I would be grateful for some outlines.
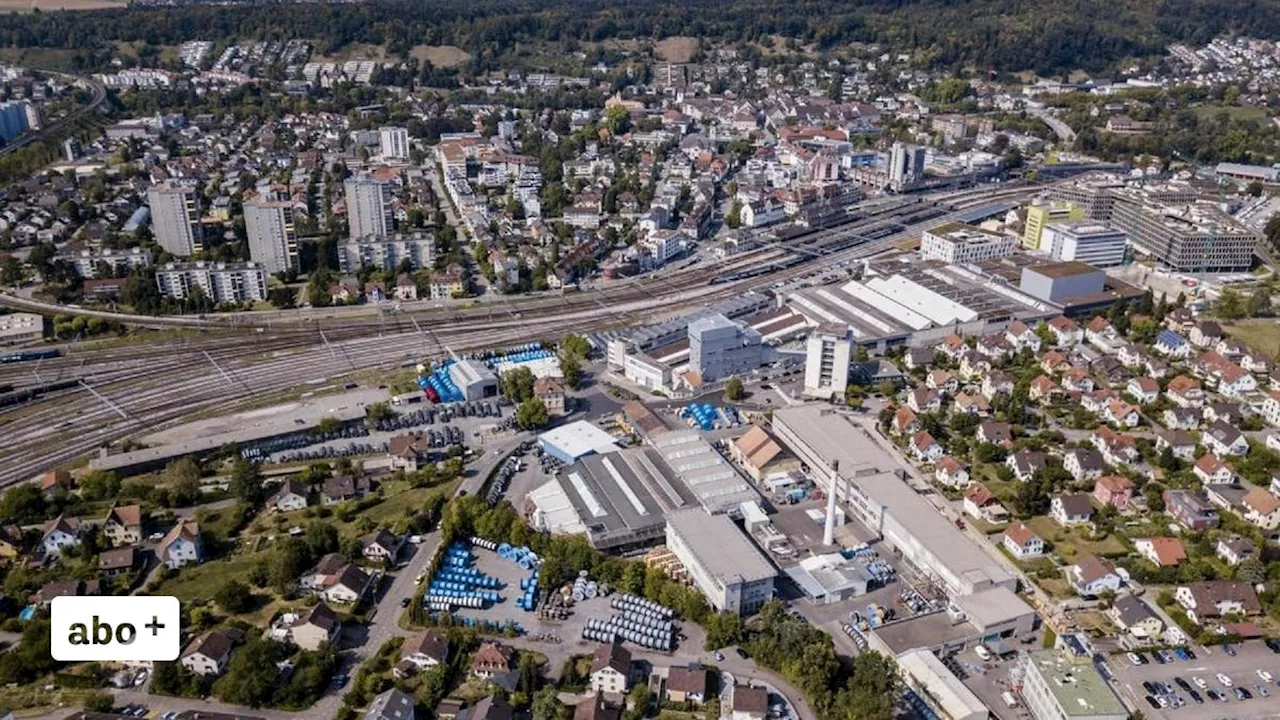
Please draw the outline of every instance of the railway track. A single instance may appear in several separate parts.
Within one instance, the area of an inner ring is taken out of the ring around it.
[[[589,290],[550,298],[478,308],[438,308],[379,317],[308,316],[283,322],[246,323],[239,331],[163,342],[156,346],[112,347],[96,353],[91,347],[70,347],[68,355],[39,363],[39,372],[83,372],[99,399],[83,386],[47,396],[9,413],[0,412],[0,487],[17,484],[122,439],[176,424],[195,413],[231,412],[251,398],[374,368],[394,369],[407,361],[446,354],[496,348],[609,326],[637,324],[685,312],[746,292],[770,281],[786,282],[814,271],[814,256],[772,273],[714,285],[709,282],[726,269],[771,262],[788,250],[772,246],[722,262],[704,262],[671,275],[643,278],[599,292]],[[885,240],[870,240],[820,257],[823,265],[884,251]],[[809,244],[826,242],[837,233],[852,234],[856,224],[812,232]],[[0,383],[23,377],[24,367],[0,368]],[[972,203],[991,202],[990,193]]]

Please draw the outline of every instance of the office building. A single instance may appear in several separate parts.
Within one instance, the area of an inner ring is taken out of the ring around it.
[[[1186,204],[1163,202],[1158,189],[1125,188],[1119,192],[1113,208],[1111,225],[1125,232],[1134,248],[1173,270],[1185,272],[1228,272],[1247,271],[1251,266],[1259,238],[1257,234],[1240,226],[1211,202],[1195,200]],[[1179,195],[1175,200],[1187,200]]]
[[[852,358],[852,339],[847,325],[828,324],[819,327],[809,335],[806,341],[806,361],[804,394],[809,397],[826,399],[843,397],[848,383],[850,362]]]
[[[384,126],[379,129],[379,136],[381,156],[385,160],[408,160],[410,156],[410,147],[407,129],[403,127],[393,126]]]
[[[31,104],[24,100],[19,100],[0,103],[0,139],[7,143],[26,132],[29,128],[27,107]]]
[[[203,228],[200,222],[201,213],[198,193],[192,188],[179,186],[157,185],[148,189],[148,200],[152,222],[153,236],[158,244],[171,255],[184,258],[203,251]]]
[[[1040,249],[1045,250],[1057,261],[1077,261],[1097,267],[1108,267],[1123,264],[1128,239],[1124,233],[1105,225],[1091,221],[1066,222],[1048,225],[1043,234],[1043,243]]]
[[[891,147],[888,159],[887,175],[890,187],[895,190],[901,190],[909,188],[924,178],[925,156],[925,148],[895,142]]]
[[[406,261],[416,270],[433,266],[435,239],[425,234],[418,233],[410,235],[391,235],[384,237],[369,237],[354,239],[348,239],[340,243],[337,249],[340,270],[344,273],[350,273],[358,271],[362,266],[385,270],[395,269]]]
[[[691,371],[697,372],[703,382],[710,382],[757,369],[762,361],[763,351],[760,333],[753,329],[731,320],[720,313],[695,320],[689,324],[688,333]]]
[[[770,562],[729,518],[723,515],[709,516],[696,508],[673,513],[667,517],[666,543],[712,606],[718,611],[749,615],[757,611],[774,596],[776,569]]]
[[[1072,182],[1053,186],[1048,194],[1052,200],[1079,204],[1084,210],[1084,217],[1124,232],[1134,250],[1150,256],[1166,267],[1183,272],[1233,272],[1247,270],[1251,265],[1259,237],[1241,226],[1219,209],[1211,198],[1202,198],[1200,192],[1188,183],[1174,181],[1138,187],[1125,184],[1122,179],[1111,175],[1091,175]]]
[[[244,213],[250,256],[253,261],[262,265],[268,274],[300,270],[297,232],[295,226],[294,210],[291,202],[255,200],[244,203]]]
[[[969,595],[996,588],[1016,590],[1016,576],[956,528],[901,477],[897,460],[856,420],[825,405],[815,404],[776,409],[772,425],[775,436],[806,464],[818,486],[834,495],[863,527],[887,541],[923,577],[943,588],[950,597]]]
[[[1061,650],[1045,649],[1024,654],[1019,661],[1023,676],[1021,696],[1031,714],[1038,720],[1127,720],[1130,716],[1126,708],[1088,658],[1076,658]]]
[[[1084,208],[1074,203],[1059,202],[1048,205],[1037,205],[1028,207],[1022,242],[1023,247],[1031,250],[1042,249],[1044,229],[1050,224],[1085,220]]]
[[[216,303],[266,300],[267,291],[266,272],[259,263],[218,263],[198,262],[193,263],[169,263],[157,270],[156,276],[158,288],[162,294],[179,299],[189,298],[197,288]]]
[[[970,264],[1009,256],[1014,253],[1015,241],[1013,236],[981,229],[975,226],[957,222],[947,222],[921,234],[920,257],[926,260],[938,260],[950,264]]]
[[[24,343],[39,340],[43,337],[43,317],[38,314],[28,313],[11,313],[0,315],[0,345]]]
[[[347,179],[344,184],[349,231],[349,237],[354,240],[385,237],[392,232],[394,225],[390,184],[367,177]]]

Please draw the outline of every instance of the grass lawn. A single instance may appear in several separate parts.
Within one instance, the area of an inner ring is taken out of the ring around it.
[[[411,511],[420,510],[429,496],[442,494],[447,497],[452,496],[460,480],[456,480],[431,488],[416,488],[410,489],[402,485],[394,494],[388,489],[382,502],[360,513],[360,517],[366,517],[381,525],[390,525]]]
[[[43,680],[27,686],[0,688],[0,706],[12,709],[14,718],[41,717],[62,708],[82,706],[86,697],[96,691],[92,689],[69,689],[55,688],[47,691]]]
[[[1274,357],[1280,349],[1280,325],[1270,319],[1258,319],[1254,320],[1246,320],[1224,326],[1224,330],[1231,336],[1258,350],[1262,351],[1267,357]]]
[[[264,552],[236,554],[226,559],[183,568],[173,577],[162,583],[153,594],[160,595],[172,595],[187,603],[195,597],[211,602],[215,593],[231,578],[244,576],[259,562],[268,555]]]
[[[1068,563],[1074,563],[1080,554],[1091,554],[1099,556],[1122,555],[1128,551],[1126,544],[1112,534],[1101,540],[1091,540],[1086,537],[1087,530],[1079,527],[1065,528],[1048,516],[1036,516],[1026,523],[1039,537],[1053,544],[1053,552]]]

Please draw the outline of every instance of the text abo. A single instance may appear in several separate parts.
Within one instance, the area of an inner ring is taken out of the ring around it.
[[[53,600],[51,610],[51,651],[54,659],[65,662],[82,661],[172,661],[178,659],[180,652],[180,604],[177,598],[169,596],[133,596],[129,597],[58,597]]]

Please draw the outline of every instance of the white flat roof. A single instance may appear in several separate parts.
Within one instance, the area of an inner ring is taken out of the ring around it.
[[[944,715],[952,720],[985,720],[988,716],[988,710],[975,694],[970,690],[929,650],[913,650],[898,656],[897,661],[899,665],[917,687],[926,691],[940,706]]]
[[[680,537],[706,573],[715,577],[725,584],[748,583],[775,577],[778,571],[733,522],[726,515],[709,515],[700,509],[689,509],[670,514],[667,518],[668,529]]]
[[[612,436],[587,421],[579,420],[547,431],[538,436],[539,443],[552,446],[570,457],[577,458],[593,453],[607,453],[619,449]]]

